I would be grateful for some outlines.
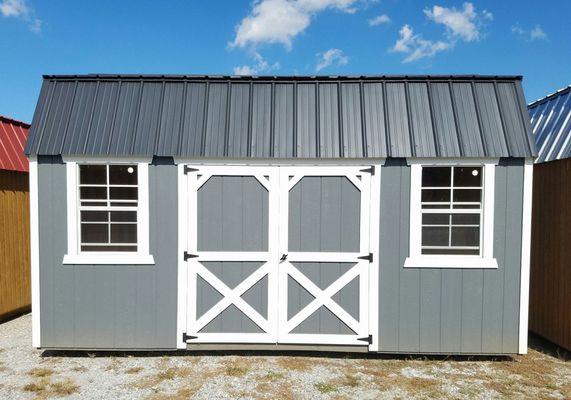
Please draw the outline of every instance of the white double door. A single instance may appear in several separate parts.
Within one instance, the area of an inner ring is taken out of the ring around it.
[[[188,247],[186,256],[188,284],[186,343],[288,343],[366,345],[369,337],[369,276],[371,267],[369,228],[371,171],[367,166],[234,166],[188,165],[186,169],[188,201]]]

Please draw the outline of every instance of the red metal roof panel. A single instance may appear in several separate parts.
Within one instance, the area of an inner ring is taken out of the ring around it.
[[[24,172],[28,172],[28,161],[24,154],[24,149],[30,125],[23,122],[12,119],[6,117],[0,116],[0,169]]]

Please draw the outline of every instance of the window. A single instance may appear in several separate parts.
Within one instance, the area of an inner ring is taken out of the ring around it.
[[[153,263],[152,257],[148,253],[148,163],[85,163],[67,162],[68,198],[68,253],[64,259],[65,264],[144,264]]]
[[[410,254],[405,263],[405,267],[424,267],[437,268],[441,267],[462,268],[497,268],[497,264],[493,257],[493,218],[495,163],[451,163],[447,164],[411,163]]]
[[[137,165],[79,165],[80,237],[80,251],[85,252],[116,251],[137,252],[137,228],[138,194]]]
[[[422,168],[421,217],[422,228],[421,243],[421,254],[432,254],[449,255],[453,254],[468,255],[480,255],[481,245],[481,237],[480,232],[482,213],[482,166],[464,166],[446,167],[432,166]]]

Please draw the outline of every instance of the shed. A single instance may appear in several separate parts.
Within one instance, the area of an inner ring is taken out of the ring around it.
[[[571,351],[571,184],[571,85],[528,105],[534,136],[538,150],[538,156],[534,169],[537,179],[533,191],[532,248],[531,271],[530,330]]]
[[[24,148],[29,128],[28,124],[5,117],[0,116],[0,257],[0,321],[29,309],[31,304],[30,273],[29,218],[28,161],[24,154]]]
[[[169,349],[273,349],[405,353],[467,354],[525,354],[527,346],[532,165],[535,149],[519,76],[372,76],[262,77],[130,75],[45,76],[26,149],[31,165],[33,313],[33,346],[52,349],[160,350]]]

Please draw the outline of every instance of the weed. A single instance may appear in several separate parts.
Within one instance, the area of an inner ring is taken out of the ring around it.
[[[54,373],[53,369],[47,368],[34,368],[28,372],[28,375],[38,378],[49,377],[53,375]]]
[[[131,367],[126,370],[125,373],[130,374],[137,374],[143,370],[143,368],[141,367]]]
[[[271,370],[266,374],[266,378],[270,380],[276,380],[281,379],[284,377],[284,373],[277,371]]]
[[[333,392],[337,390],[337,389],[334,385],[329,383],[325,383],[321,382],[322,383],[317,383],[314,385],[315,387],[320,393],[325,394]]]
[[[248,372],[248,368],[244,366],[236,364],[235,364],[227,367],[226,367],[225,371],[226,375],[235,377],[239,377],[243,376]]]

